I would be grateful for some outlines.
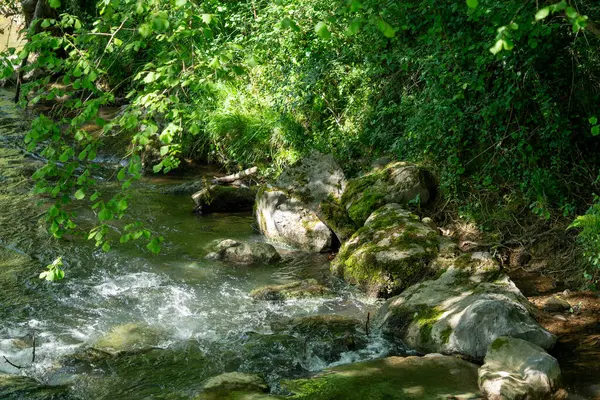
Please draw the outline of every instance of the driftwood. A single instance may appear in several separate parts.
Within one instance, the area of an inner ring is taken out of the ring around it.
[[[212,183],[221,184],[225,184],[232,183],[239,180],[255,174],[259,171],[257,167],[252,167],[243,171],[223,177],[219,177],[212,180]]]

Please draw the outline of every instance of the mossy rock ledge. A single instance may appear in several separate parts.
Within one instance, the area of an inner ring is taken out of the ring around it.
[[[413,284],[438,275],[440,265],[431,262],[436,258],[445,240],[431,227],[422,223],[417,216],[405,210],[398,204],[388,204],[375,211],[358,231],[342,246],[337,256],[331,264],[332,273],[352,284],[356,284],[375,297],[388,298],[399,293]]]
[[[341,199],[341,205],[355,224],[360,227],[374,211],[387,204],[396,203],[404,205],[411,202],[423,205],[429,203],[436,195],[436,185],[434,177],[429,171],[414,164],[398,161],[389,163],[384,167],[374,169],[370,172],[354,179],[349,180]]]
[[[318,400],[367,400],[450,399],[476,399],[481,398],[477,384],[477,366],[454,357],[438,355],[431,355],[424,357],[392,357],[371,361],[345,365],[326,370],[312,378],[284,381],[282,387],[293,394],[288,398],[295,399]]]
[[[439,278],[422,282],[409,288],[399,295],[388,300],[379,311],[374,321],[374,326],[393,340],[401,341],[410,347],[426,353],[459,354],[473,360],[483,360],[489,345],[499,336],[508,336],[526,340],[547,350],[553,347],[557,338],[540,326],[532,316],[534,308],[509,278],[501,272],[500,267],[488,253],[471,253],[444,260],[446,269]]]

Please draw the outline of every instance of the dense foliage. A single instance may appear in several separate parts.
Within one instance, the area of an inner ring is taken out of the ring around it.
[[[56,199],[47,216],[51,233],[60,236],[76,227],[66,205],[73,200],[90,200],[100,222],[88,235],[107,251],[110,247],[109,220],[122,218],[127,208],[127,189],[149,163],[155,173],[172,171],[185,157],[214,161],[234,169],[258,164],[266,174],[277,174],[281,167],[314,148],[334,154],[352,175],[375,158],[385,155],[427,164],[438,173],[444,197],[461,205],[461,212],[480,221],[496,221],[488,215],[503,210],[518,213],[527,210],[545,221],[560,215],[571,219],[587,210],[597,189],[599,160],[597,119],[600,89],[600,59],[598,55],[598,30],[592,21],[600,19],[600,5],[593,1],[547,3],[518,0],[469,0],[343,1],[297,0],[208,1],[190,0],[99,0],[95,9],[87,2],[49,0],[57,16],[34,22],[25,51],[5,55],[4,76],[11,76],[18,61],[28,57],[27,71],[44,70],[44,75],[25,84],[21,103],[57,102],[52,111],[38,117],[27,137],[30,151],[37,151],[50,161],[35,174],[37,192]],[[130,162],[115,175],[124,190],[110,199],[97,192],[92,174],[100,147],[125,137],[130,143],[126,156]],[[122,231],[121,242],[147,236],[151,250],[157,250],[161,240],[134,223]],[[109,122],[98,117],[101,106],[125,102],[128,106],[119,117]],[[598,228],[584,240],[592,260],[598,260]],[[100,133],[92,133],[86,128],[91,122],[101,127]]]

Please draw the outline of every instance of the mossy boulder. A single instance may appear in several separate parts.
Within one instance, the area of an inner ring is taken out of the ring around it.
[[[499,337],[490,344],[485,359],[485,363],[479,370],[479,386],[487,399],[494,400],[543,399],[550,398],[554,392],[558,389],[561,373],[558,361],[540,347],[521,339],[506,337]]]
[[[475,399],[481,397],[477,385],[477,366],[454,357],[435,355],[423,357],[392,357],[371,361],[345,365],[326,370],[312,378],[284,381],[283,387],[291,393],[290,399],[323,400],[360,400],[367,399],[371,400],[446,399]]]
[[[207,259],[216,260],[245,265],[258,264],[272,264],[281,260],[281,256],[273,246],[267,243],[257,242],[241,242],[229,239],[218,242],[214,245],[211,252],[206,256]]]
[[[201,394],[194,399],[197,400],[212,400],[257,399],[262,398],[255,395],[264,395],[268,390],[268,386],[264,380],[259,375],[237,372],[229,372],[208,379],[204,384]]]
[[[210,185],[193,194],[192,198],[195,204],[195,211],[200,214],[231,212],[243,212],[252,211],[256,196],[256,190],[252,187],[239,187],[216,185]]]
[[[165,334],[157,329],[144,325],[130,323],[113,327],[108,333],[98,339],[91,347],[96,350],[113,355],[143,351],[158,346],[165,338]]]
[[[427,204],[435,195],[436,187],[434,178],[428,171],[414,164],[403,162],[392,162],[382,168],[377,168],[368,173],[349,181],[341,199],[342,206],[357,226],[361,226],[373,212],[386,204],[394,203],[405,204],[412,202],[419,204]]]
[[[419,218],[407,211],[397,204],[388,204],[375,211],[364,224],[348,241],[343,244],[337,256],[331,264],[331,269],[334,274],[352,284],[358,285],[367,291],[371,296],[387,298],[399,293],[413,284],[440,273],[431,262],[439,252],[440,237],[434,229],[420,222]]]
[[[294,299],[312,297],[325,297],[333,295],[331,289],[321,284],[315,279],[307,279],[292,282],[280,285],[267,285],[253,290],[250,294],[251,297],[257,300],[271,300],[273,301]]]
[[[399,295],[388,300],[379,311],[374,321],[376,329],[381,329],[385,335],[422,352],[436,352],[448,354],[460,354],[474,360],[482,360],[490,343],[500,336],[509,336],[525,339],[548,350],[554,345],[556,338],[537,323],[532,316],[534,308],[509,278],[501,273],[500,268],[488,253],[474,253],[456,257],[453,261],[445,260],[434,262],[444,262],[447,269],[438,279],[425,281],[409,288]]]
[[[365,324],[356,319],[337,315],[313,315],[311,316],[299,317],[287,320],[279,321],[271,325],[272,329],[277,332],[285,332],[303,339],[306,344],[308,358],[314,355],[328,364],[339,360],[342,353],[359,350],[365,347],[368,341],[364,329]]]

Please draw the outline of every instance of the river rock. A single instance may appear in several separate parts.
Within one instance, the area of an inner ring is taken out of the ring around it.
[[[485,359],[485,363],[479,370],[479,387],[488,400],[547,399],[557,388],[561,373],[558,361],[540,347],[524,340],[510,337],[499,337],[490,344]]]
[[[417,216],[407,211],[397,204],[388,204],[375,211],[364,224],[348,241],[343,244],[337,256],[331,264],[331,269],[334,274],[352,284],[358,285],[375,297],[391,297],[413,284],[440,273],[431,262],[438,254],[440,242],[437,231],[422,223]]]
[[[224,212],[244,212],[252,210],[255,202],[256,194],[254,188],[244,187],[239,187],[215,185],[211,185],[193,194],[192,197],[195,203],[195,211],[200,214],[204,214]]]
[[[481,397],[477,385],[477,366],[454,357],[438,355],[431,355],[424,357],[391,357],[370,361],[344,365],[326,370],[311,378],[287,381],[283,381],[283,387],[292,393],[291,399],[330,400],[336,399],[353,400],[371,399],[375,400],[396,399],[472,399]]]
[[[228,239],[219,242],[215,247],[213,252],[209,253],[205,258],[212,260],[219,260],[233,263],[246,265],[255,264],[272,264],[281,260],[281,257],[275,248],[270,244],[259,242],[241,242]]]
[[[202,393],[195,400],[212,400],[248,398],[240,396],[249,396],[256,394],[264,393],[268,391],[268,387],[264,379],[257,375],[238,372],[229,372],[208,379],[203,386]]]
[[[543,310],[550,312],[561,312],[570,311],[571,307],[570,303],[564,299],[558,296],[552,296],[546,300],[543,306]]]
[[[427,204],[435,195],[436,187],[434,178],[428,171],[414,164],[403,162],[393,162],[382,168],[377,168],[366,174],[348,181],[347,187],[342,196],[341,204],[351,218],[358,226],[362,226],[372,212],[386,204],[394,203],[405,204],[412,202],[419,204]]]
[[[92,346],[93,349],[114,355],[118,355],[126,353],[131,353],[146,350],[157,346],[165,338],[163,333],[151,327],[132,323],[114,326],[108,333],[98,339]]]
[[[285,320],[272,324],[272,329],[277,332],[285,332],[301,338],[306,342],[307,351],[312,356],[316,356],[328,364],[339,360],[342,353],[352,351],[356,351],[365,347],[367,343],[367,338],[364,331],[364,325],[360,320],[337,315],[313,315]]]
[[[527,340],[546,349],[552,348],[556,340],[555,336],[544,329],[531,317],[535,309],[507,276],[502,274],[498,265],[488,253],[475,253],[463,255],[447,263],[445,272],[436,280],[429,280],[410,287],[401,294],[388,300],[380,310],[375,320],[375,326],[381,328],[384,334],[401,341],[413,348],[423,352],[438,352],[448,354],[460,354],[475,360],[483,360],[490,343],[500,336],[510,336]]]
[[[263,235],[272,240],[283,243],[301,250],[313,252],[324,252],[331,248],[334,242],[334,234],[324,222],[299,199],[277,189],[264,187],[258,192],[256,200],[256,217],[259,229]]]
[[[315,252],[322,252],[332,247],[336,241],[341,242],[347,238],[357,229],[341,206],[340,201],[346,185],[346,180],[343,172],[332,156],[313,151],[308,155],[284,170],[271,188],[266,187],[258,193],[256,204],[256,216],[259,228],[265,236],[303,250]]]
[[[332,292],[329,288],[319,283],[314,279],[307,279],[280,285],[268,285],[253,290],[250,294],[250,296],[257,300],[284,300],[301,298],[331,296]]]
[[[186,182],[178,185],[172,186],[167,187],[162,189],[162,193],[166,194],[177,195],[191,195],[201,190],[204,185],[202,180],[195,180],[193,181]]]

